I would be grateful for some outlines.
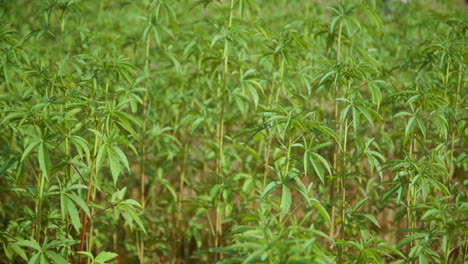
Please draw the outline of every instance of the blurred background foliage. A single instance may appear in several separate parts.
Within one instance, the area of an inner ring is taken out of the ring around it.
[[[422,263],[464,263],[468,261],[467,138],[466,92],[467,74],[466,62],[467,6],[463,1],[369,0],[323,1],[249,0],[141,0],[137,1],[77,0],[0,1],[0,221],[1,263]]]

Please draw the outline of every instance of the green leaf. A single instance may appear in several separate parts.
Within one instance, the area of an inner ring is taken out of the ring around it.
[[[22,241],[18,241],[16,244],[23,247],[27,247],[32,248],[38,251],[42,250],[41,249],[41,246],[34,240],[20,240]]]
[[[72,135],[71,137],[70,135],[70,141],[76,148],[80,155],[84,152],[87,159],[89,160],[90,158],[90,150],[88,144],[88,142],[83,138],[76,135]]]
[[[360,215],[361,215],[368,219],[369,220],[375,225],[380,228],[381,228],[381,227],[379,223],[375,217],[375,216],[368,213],[360,213]]]
[[[334,71],[330,71],[332,72],[329,72],[323,75],[320,81],[319,80],[319,85],[322,85],[325,81],[326,80],[327,80],[331,75],[337,73]]]
[[[76,253],[81,254],[89,258],[93,261],[94,261],[94,257],[93,256],[90,252],[83,251],[79,251]]]
[[[314,170],[321,181],[323,185],[325,183],[324,178],[325,178],[324,174],[324,170],[323,169],[319,163],[319,162],[315,160],[312,156],[310,160],[312,165],[314,169]]]
[[[424,124],[423,120],[422,120],[419,118],[416,119],[419,127],[424,137],[425,139],[426,137],[426,126]]]
[[[16,244],[9,244],[8,247],[12,249],[11,250],[19,256],[24,260],[27,261],[28,258],[25,251],[20,247]]]
[[[341,16],[338,16],[334,17],[334,18],[330,24],[330,32],[332,32],[333,33],[335,29],[336,25],[342,18]],[[332,9],[331,7],[330,9]],[[337,10],[336,12],[338,12]]]
[[[116,185],[121,172],[121,165],[113,149],[114,148],[107,148],[108,152],[108,159],[111,172],[113,178],[114,186]]]
[[[130,168],[129,163],[127,159],[125,154],[124,153],[119,147],[115,146],[112,147],[112,148],[119,158],[120,162],[122,162],[124,164],[130,174]]]
[[[286,184],[283,184],[282,188],[281,205],[281,213],[284,214],[288,213],[292,202],[292,197],[291,192],[289,188]]]
[[[100,145],[98,153],[96,157],[96,171],[97,171],[101,168],[105,158],[107,151],[107,144]]]
[[[421,216],[421,220],[427,220],[425,219],[435,214],[438,214],[439,212],[439,210],[437,209],[431,209],[427,211],[426,211],[422,217]]]
[[[427,258],[424,254],[419,254],[419,264],[428,264],[429,262]]]
[[[40,262],[40,257],[43,255],[40,253],[36,253],[38,254],[35,254],[29,259],[28,264],[34,264],[38,263],[43,264],[41,263]]]
[[[358,209],[364,205],[364,203],[370,198],[365,198],[361,200],[355,205],[355,206],[353,210],[354,211],[360,210]]]
[[[426,200],[428,196],[430,189],[429,191],[429,186],[427,180],[423,177],[421,177],[420,182],[420,188],[422,189],[420,189],[422,193],[422,196],[423,200]]]
[[[118,254],[110,252],[104,252],[106,251],[99,253],[96,257],[94,261],[96,263],[106,263],[106,262],[111,260],[117,257],[118,255]]]
[[[317,160],[321,162],[322,164],[327,170],[330,176],[331,174],[332,176],[331,168],[328,162],[324,157],[319,154],[314,152],[310,152],[311,154],[314,158],[314,160]],[[312,162],[314,169],[319,176],[323,184],[324,184],[324,176],[323,169],[318,163]],[[321,171],[321,175],[320,177],[320,173]]]
[[[121,206],[128,215],[136,222],[138,226],[145,234],[147,233],[145,228],[140,218],[137,213],[136,213],[134,209],[127,205],[123,205]]]
[[[225,36],[220,34],[216,35],[215,35],[212,40],[211,43],[210,48],[214,48],[212,47],[216,44],[215,43],[219,41],[220,39],[225,38]]]
[[[135,206],[139,208],[142,208],[141,204],[136,201],[132,199],[127,199],[123,201],[122,200],[121,204],[125,204]]]
[[[319,201],[313,198],[309,198],[309,200],[310,204],[318,210],[322,217],[326,220],[329,225],[331,224],[331,220],[329,215],[325,208],[322,205]]]
[[[51,263],[48,259],[44,252],[40,252],[39,255],[40,253],[40,264],[49,264]]]
[[[60,255],[53,251],[49,250],[45,250],[44,252],[47,257],[53,261],[53,263],[60,264],[68,264],[69,262],[64,258]]]
[[[28,145],[24,151],[21,158],[21,161],[25,161],[24,160],[34,148],[36,148],[41,142],[41,140],[34,140],[29,144]]]
[[[12,165],[14,165],[19,159],[15,157],[16,158],[10,158],[5,164],[1,166],[0,171],[0,177],[4,175]]]
[[[413,116],[413,117],[410,118],[406,127],[405,134],[405,141],[406,143],[409,138],[410,134],[413,131],[416,119],[417,118]]]
[[[275,187],[281,184],[281,181],[274,181],[270,183],[266,186],[266,187],[264,191],[261,196],[262,198],[262,199],[268,195]]]
[[[76,195],[72,193],[66,193],[65,195],[81,208],[90,218],[91,215],[89,209],[86,205],[85,201],[83,199]]]
[[[384,203],[394,194],[402,188],[401,185],[395,185],[386,192],[385,193],[382,197],[382,203]]]
[[[399,242],[397,247],[399,248],[414,241],[422,238],[427,237],[427,234],[421,233],[417,233],[412,235],[407,236]]]
[[[370,109],[367,109],[361,106],[357,105],[356,107],[358,108],[362,115],[363,114],[365,116],[371,126],[374,126],[373,121],[373,116],[369,113]]]
[[[44,141],[40,143],[38,151],[38,158],[40,166],[41,169],[47,180],[50,175],[50,163],[49,154],[48,150]]]
[[[259,96],[256,88],[252,85],[249,85],[247,86],[252,98],[252,99],[254,103],[255,108],[259,107],[258,106],[259,100]],[[259,86],[259,84],[254,81],[248,81],[250,82],[257,86]]]
[[[80,221],[79,214],[74,204],[70,199],[66,199],[67,203],[67,211],[69,215],[73,225],[76,231],[79,232],[81,227],[81,223]]]

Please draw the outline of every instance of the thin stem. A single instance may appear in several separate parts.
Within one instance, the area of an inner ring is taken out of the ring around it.
[[[411,196],[410,191],[408,186],[407,197],[407,218],[407,229],[410,229],[412,225],[411,213],[410,206],[410,202]],[[411,244],[409,244],[407,249],[409,253],[409,251],[411,248],[412,247]]]
[[[340,20],[339,27],[337,42],[337,61],[340,61],[341,49],[341,44],[342,30],[343,24],[342,20]]]
[[[222,173],[224,158],[224,134],[225,112],[227,101],[227,80],[229,69],[229,43],[227,39],[225,41],[224,52],[225,50],[226,54],[224,54],[223,73],[222,77],[223,79],[223,85],[221,93],[222,101],[221,103],[220,118],[218,126],[218,148],[217,165],[216,172],[218,176],[217,178],[218,183]],[[218,201],[216,208],[215,229],[216,233],[215,238],[215,247],[221,247],[220,239],[222,235],[222,217],[221,212]],[[234,5],[234,0],[230,0],[230,12],[228,26],[228,32],[230,31],[232,26]]]
[[[93,244],[94,225],[93,216],[94,218],[95,212],[94,214],[95,209],[93,206],[90,211],[91,216],[90,220],[90,225],[88,237],[88,252],[92,252]],[[94,201],[96,200],[96,196],[97,190],[96,188],[93,188],[91,200]],[[91,259],[88,258],[88,264],[90,264],[91,263]]]
[[[455,141],[456,141],[455,136],[457,128],[456,124],[457,120],[455,120],[455,126],[453,130],[452,129],[451,142],[450,160],[449,165],[449,180],[454,174],[454,161]],[[461,63],[459,67],[458,81],[456,94],[455,103],[454,117],[457,118],[458,111],[460,102],[459,99],[462,76],[461,72],[462,68]]]
[[[175,222],[176,220],[175,226],[176,230],[178,230],[175,235],[180,235],[181,231],[182,233],[184,232],[183,227],[180,223],[180,219],[182,216],[182,204],[183,196],[185,188],[185,178],[187,163],[188,148],[189,144],[185,143],[183,154],[183,160],[180,173],[179,186],[179,190],[177,204],[177,213],[175,217]],[[175,245],[174,249],[173,256],[171,263],[176,263],[176,259],[177,257],[176,252],[180,245],[180,244],[177,237],[174,237]]]
[[[105,87],[105,96],[107,102],[108,100],[108,96],[109,84],[109,80],[110,79],[106,78]]]
[[[346,174],[347,176],[346,169],[346,158],[348,130],[348,122],[349,121],[345,120],[344,127],[343,146],[343,157],[341,174],[342,174],[341,180],[341,184],[342,198],[341,196],[342,202],[342,229],[341,238],[344,239],[345,237],[345,225],[346,205]]]
[[[449,264],[449,261],[451,250],[452,239],[449,237],[448,239],[447,237],[447,242],[445,247],[444,249],[445,253],[444,258],[444,264]]]
[[[146,83],[146,87],[143,99],[143,121],[141,133],[141,146],[140,153],[141,151],[140,166],[140,171],[139,175],[140,183],[140,199],[143,212],[146,206],[145,189],[145,172],[146,150],[146,141],[145,143],[147,126],[148,116],[150,106],[148,102],[148,80]],[[138,253],[140,264],[144,264],[144,243],[143,234],[137,234],[138,246]],[[149,71],[149,60],[151,41],[149,36],[146,41],[145,54],[145,62],[144,69],[147,74]]]
[[[335,131],[337,131],[339,126],[338,118],[339,110],[337,98],[339,98],[339,92],[337,80],[334,84],[334,111]],[[337,56],[336,58],[338,64],[340,60],[341,50],[341,39],[343,23],[340,19],[339,28],[337,42]],[[331,237],[335,237],[335,227],[334,225],[336,221],[335,218],[336,218],[335,214],[336,210],[332,200],[331,219],[331,226],[329,234]],[[339,149],[338,142],[336,142],[334,147],[333,156],[333,167],[335,171],[335,175],[338,171],[337,169],[338,163],[338,159]],[[331,195],[333,201],[333,196],[334,190],[331,191],[332,197]],[[332,190],[335,187],[331,186]]]
[[[36,241],[40,242],[40,235],[42,227],[42,222],[41,224],[42,218],[42,209],[43,197],[43,193],[45,181],[45,174],[41,172],[40,176],[39,189],[39,193],[37,207],[37,211],[36,222],[37,220],[36,227]]]
[[[71,165],[80,177],[82,179],[83,183],[84,184],[86,185],[87,184],[84,178],[81,173],[76,167],[74,164],[71,164]]]
[[[91,198],[91,194],[93,187],[92,183],[93,183],[94,176],[96,172],[96,167],[97,151],[101,144],[101,138],[99,138],[97,134],[95,137],[95,142],[93,154],[93,158],[90,173],[88,184],[87,196],[86,201],[86,206],[89,206]],[[84,246],[86,238],[86,233],[87,229],[88,219],[87,215],[83,212],[82,226],[81,239],[79,249],[79,251],[84,251]],[[81,264],[82,256],[82,254],[79,254],[78,260],[78,264]]]
[[[288,146],[286,156],[286,165],[284,170],[283,177],[286,177],[289,171],[290,163],[291,148],[292,142],[291,137],[288,141]]]
[[[269,159],[271,150],[272,136],[271,132],[267,126],[266,130],[268,134],[268,144],[264,147],[266,148],[265,152],[264,163],[265,163],[264,167],[263,184],[263,190],[265,187],[269,169]],[[285,71],[285,63],[284,59],[279,59],[281,60],[280,65],[280,77],[277,84],[277,88],[274,102],[271,102],[272,98],[270,96],[269,100],[269,104],[270,108],[273,103],[277,103],[279,99],[280,91],[282,90],[283,82]]]
[[[447,96],[448,85],[450,72],[450,60],[448,60],[446,68],[446,72],[444,82],[445,87],[444,94],[444,98],[448,97]]]
[[[70,152],[69,137],[67,137],[69,136],[65,137],[65,153],[67,160],[70,160]],[[66,221],[65,222],[66,237],[69,237],[69,228],[68,228],[70,224],[69,221],[69,217],[68,214],[65,218]],[[70,180],[71,176],[71,167],[70,165],[65,168],[65,176],[67,180]],[[68,259],[68,254],[70,249],[68,248],[66,249],[67,253],[66,255]],[[71,160],[69,164],[73,165],[71,162]],[[67,106],[67,103],[66,104]]]
[[[145,64],[144,68],[146,72],[149,70],[149,56],[150,46],[151,42],[149,36],[146,41],[145,56]]]
[[[114,208],[116,205],[117,207],[117,204],[113,204],[109,206],[96,212],[97,213],[92,214],[92,217],[94,217],[106,211],[107,210]]]
[[[271,149],[272,135],[270,131],[268,131],[268,142],[265,147],[266,148],[265,153],[264,162],[265,160],[264,170],[263,181],[263,185],[262,189],[264,189],[266,185],[266,182],[268,174],[269,169],[268,167],[269,163],[270,149]]]
[[[283,173],[282,180],[284,181],[285,177],[286,178],[289,171],[290,163],[291,150],[292,142],[291,138],[289,138],[288,141],[288,145],[286,153],[286,164]],[[283,195],[281,195],[280,202],[280,204],[283,204]],[[285,215],[281,215],[280,217],[280,221],[283,221],[283,216]]]
[[[279,98],[280,92],[283,88],[283,81],[285,69],[285,60],[283,59],[281,59],[280,70],[280,76],[279,83],[275,99],[275,102],[278,102]]]

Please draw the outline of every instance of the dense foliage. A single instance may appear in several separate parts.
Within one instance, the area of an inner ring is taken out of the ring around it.
[[[463,2],[444,0],[399,1],[345,0],[339,2],[294,0],[93,0],[0,0],[0,244],[0,263],[238,263],[464,263],[468,262],[467,95],[467,9]]]

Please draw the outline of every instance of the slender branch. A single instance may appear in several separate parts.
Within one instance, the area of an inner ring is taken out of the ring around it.
[[[118,205],[119,204],[113,204],[105,208],[100,210],[91,216],[94,217],[100,214],[109,209],[111,209]]]
[[[99,138],[96,134],[95,139],[95,143],[91,168],[88,185],[87,195],[86,202],[86,206],[89,206],[91,197],[91,191],[93,186],[92,185],[95,173],[96,167],[97,153],[98,149],[101,144],[101,138]],[[88,221],[89,220],[86,214],[86,213],[83,212],[82,226],[81,239],[79,249],[79,251],[84,251],[84,246],[86,238],[86,234]],[[77,264],[81,264],[82,258],[82,254],[79,254],[78,260]]]
[[[84,178],[81,173],[74,164],[71,163],[71,165],[77,173],[81,178],[84,184],[87,184],[86,180]]]

